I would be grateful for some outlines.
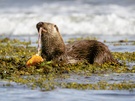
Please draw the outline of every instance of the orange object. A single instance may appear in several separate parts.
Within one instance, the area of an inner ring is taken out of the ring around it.
[[[29,59],[26,64],[28,66],[37,65],[35,64],[43,62],[43,58],[40,56],[36,54],[37,55],[33,55],[32,58]]]

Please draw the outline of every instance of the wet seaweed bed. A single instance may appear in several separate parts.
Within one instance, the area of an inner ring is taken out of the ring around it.
[[[45,61],[42,63],[35,65],[37,66],[33,66],[27,67],[26,64],[27,60],[33,55],[37,53],[37,48],[32,46],[33,42],[20,41],[16,39],[2,38],[4,39],[0,39],[0,76],[1,82],[6,81],[6,83],[2,83],[3,88],[4,87],[9,87],[7,86],[13,87],[14,85],[15,87],[14,82],[18,85],[30,88],[31,89],[38,89],[42,91],[54,90],[55,89],[60,88],[64,89],[68,88],[69,89],[90,90],[134,90],[135,86],[135,52],[112,52],[115,58],[119,60],[123,65],[122,66],[118,65],[114,65],[106,64],[100,65],[96,64],[92,65],[87,63],[87,62],[75,64],[71,65],[71,64],[68,65],[58,64],[52,61]],[[117,42],[109,42],[105,41],[104,40],[105,44],[109,44],[115,46],[131,45],[134,46],[135,42],[133,41],[123,40],[121,40]]]

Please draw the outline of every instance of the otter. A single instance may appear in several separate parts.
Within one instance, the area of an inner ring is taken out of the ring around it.
[[[37,23],[36,27],[39,33],[41,27],[42,29],[40,33],[41,35],[41,55],[46,61],[57,60],[59,62],[64,61],[68,64],[69,63],[77,63],[81,61],[86,61],[91,64],[97,63],[98,64],[102,64],[107,62],[112,63],[118,64],[118,62],[119,61],[115,60],[107,46],[103,43],[96,40],[86,40],[76,41],[72,43],[66,44],[65,44],[57,26],[54,24],[46,22],[41,22]]]

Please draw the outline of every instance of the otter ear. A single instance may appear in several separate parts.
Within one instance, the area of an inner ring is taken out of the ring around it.
[[[59,30],[57,26],[58,25],[54,25],[54,26],[59,33]]]

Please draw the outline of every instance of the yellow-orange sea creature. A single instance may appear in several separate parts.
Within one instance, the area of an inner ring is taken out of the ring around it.
[[[37,54],[35,55],[34,55],[27,61],[26,66],[32,66],[37,64],[43,62],[43,58]]]

